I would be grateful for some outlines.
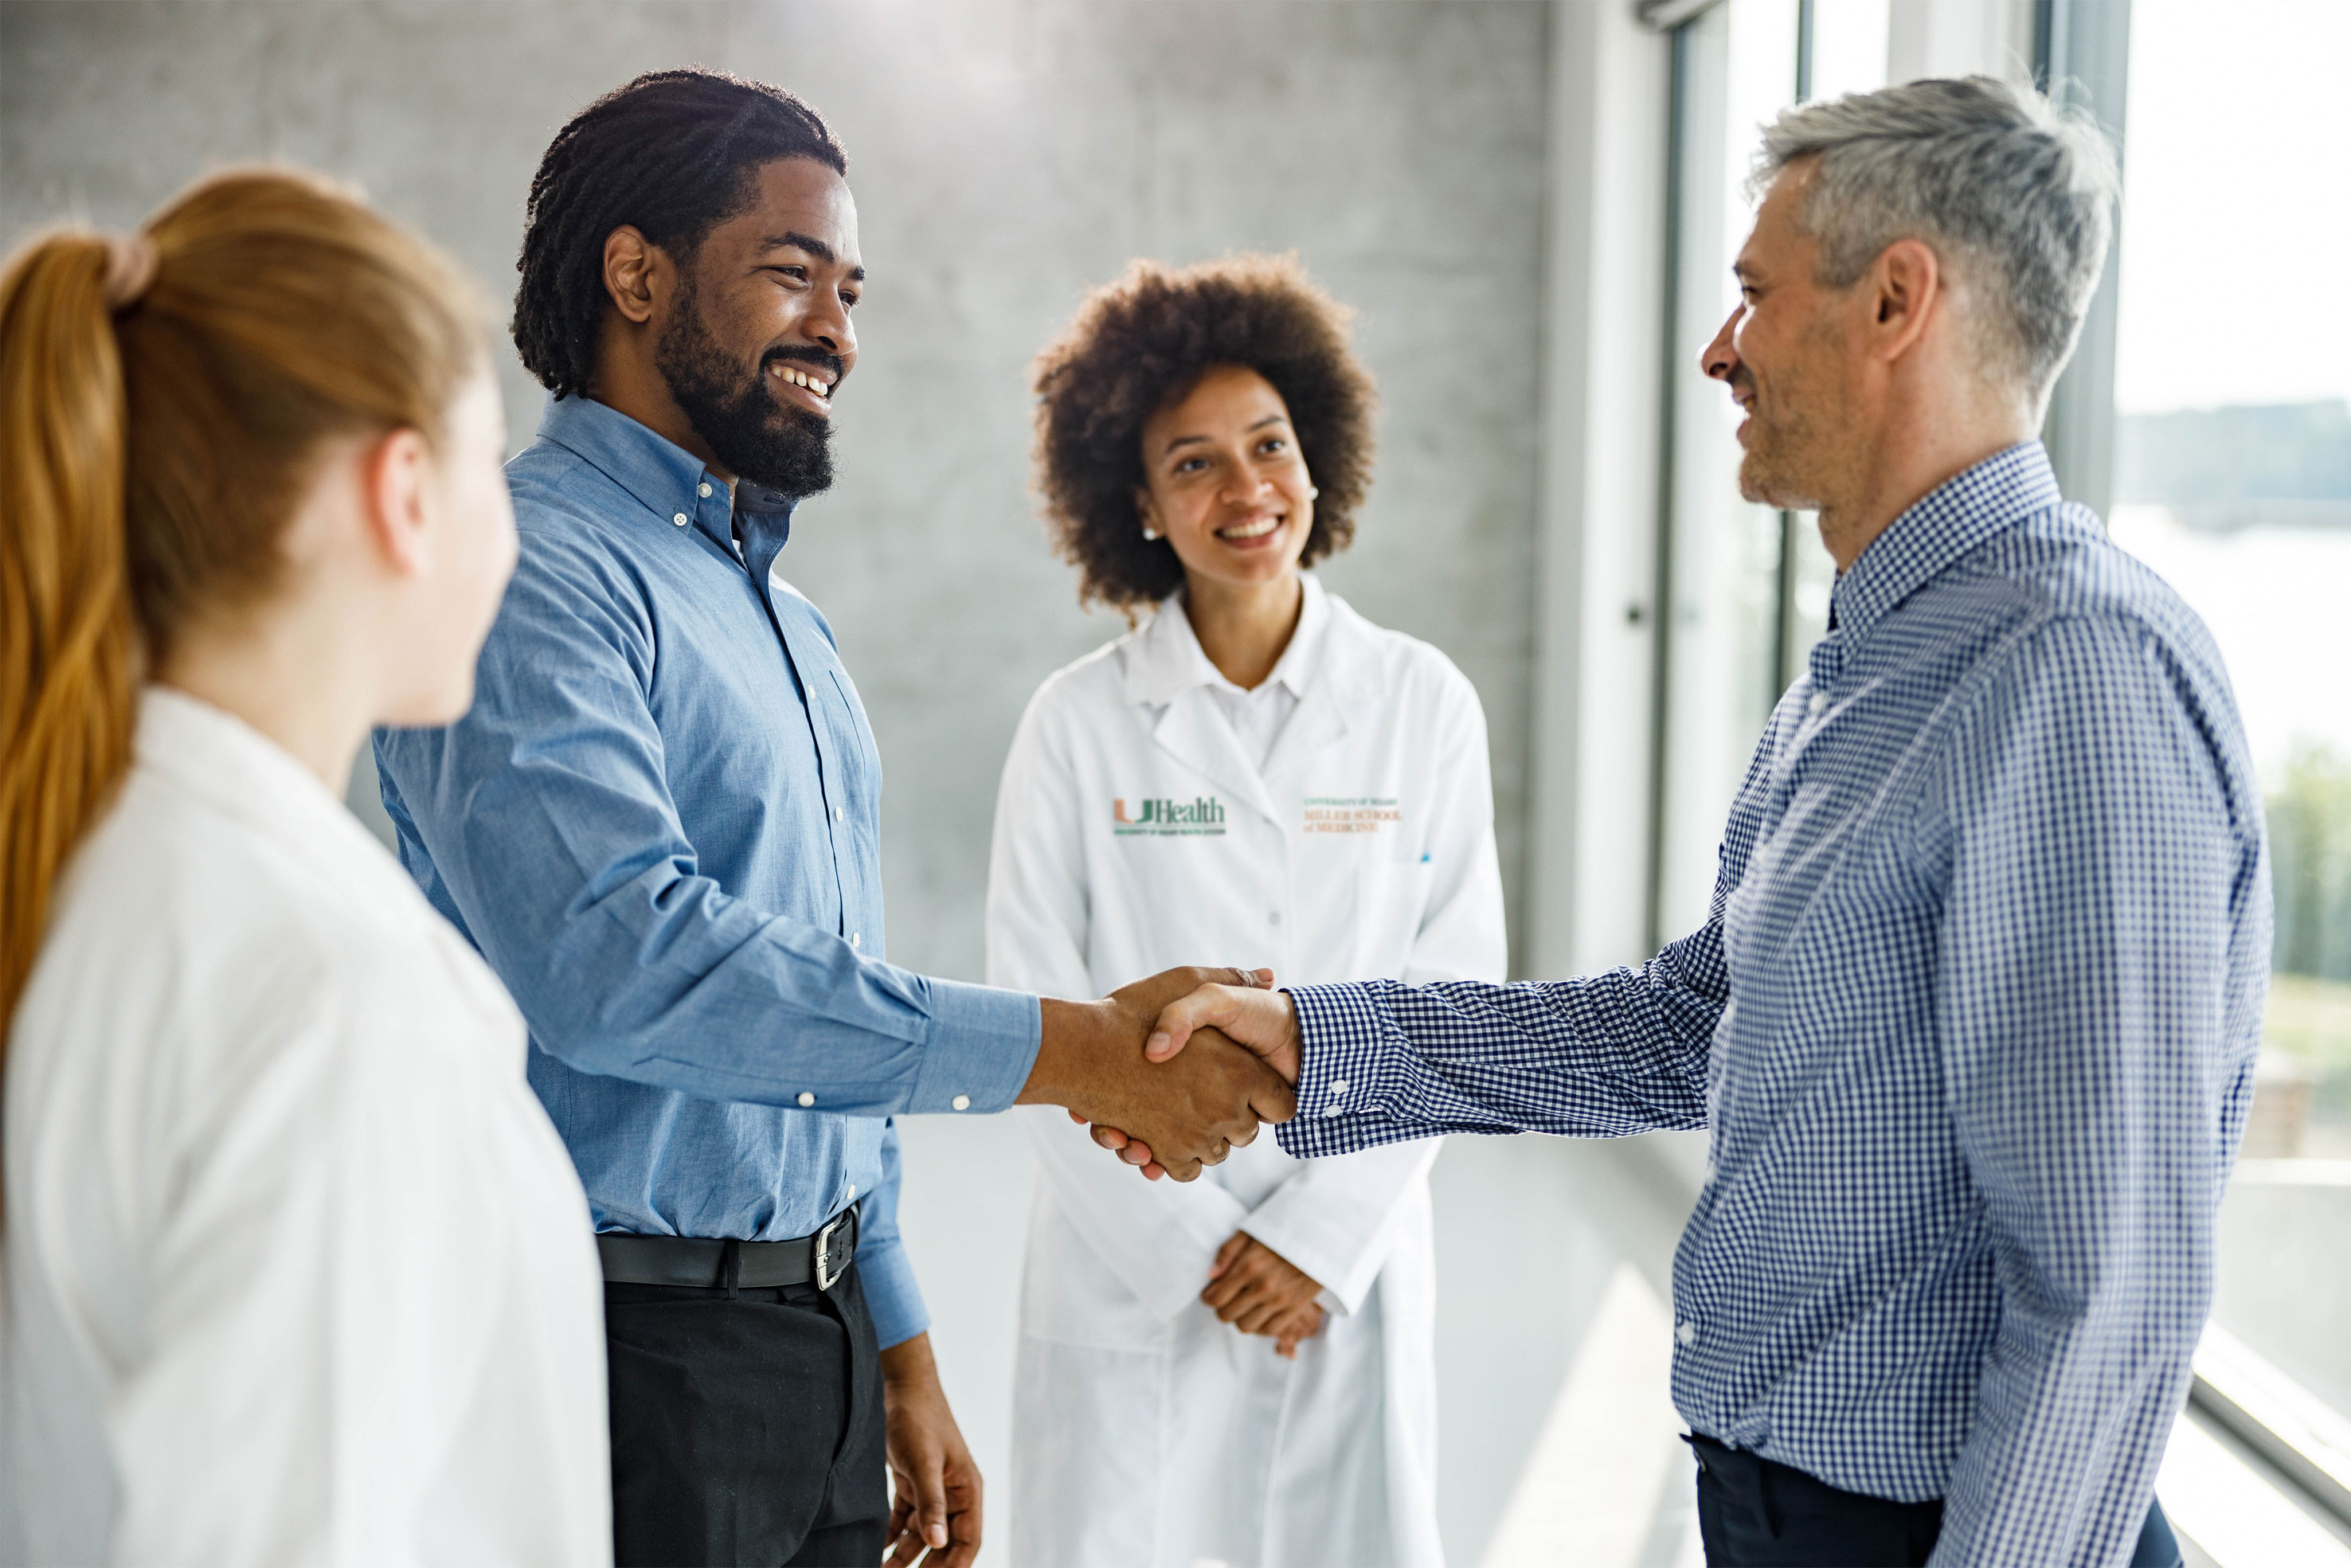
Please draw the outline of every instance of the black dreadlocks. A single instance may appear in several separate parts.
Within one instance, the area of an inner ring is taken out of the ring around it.
[[[512,331],[525,366],[557,397],[585,393],[591,376],[596,333],[605,298],[601,277],[603,244],[614,227],[634,225],[649,242],[685,260],[714,225],[746,210],[758,168],[780,158],[813,157],[845,176],[847,157],[817,111],[781,89],[720,72],[692,68],[646,73],[601,98],[573,118],[550,143],[529,191]]]

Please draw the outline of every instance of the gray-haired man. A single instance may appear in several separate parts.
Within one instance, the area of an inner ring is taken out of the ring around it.
[[[1292,1154],[1322,1155],[1429,1134],[1528,1129],[1589,1135],[1708,1125],[1712,1168],[1675,1261],[1676,1403],[1694,1429],[1701,1527],[1712,1564],[2172,1564],[2179,1553],[2150,1492],[2210,1297],[2214,1214],[2249,1099],[2271,937],[2260,800],[2225,673],[2204,627],[2162,582],[2108,542],[2093,514],[2064,503],[2034,432],[2074,341],[2108,245],[2115,162],[2095,132],[2029,92],[1982,78],[1925,82],[1789,111],[1767,131],[1757,178],[1767,193],[1737,267],[1743,300],[1703,358],[1744,409],[1742,489],[1751,500],[1813,509],[1839,570],[1831,630],[1775,712],[1728,821],[1709,921],[1639,968],[1553,984],[1305,987],[1286,994],[1207,988],[1161,1014],[1153,1055],[1214,1023],[1296,1077],[1301,1114],[1279,1136]]]

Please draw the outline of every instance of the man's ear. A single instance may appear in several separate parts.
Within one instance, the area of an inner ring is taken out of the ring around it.
[[[362,452],[360,461],[365,530],[380,559],[399,577],[420,577],[431,570],[434,552],[428,490],[432,453],[423,434],[413,428],[402,428],[384,435]]]
[[[1880,254],[1865,281],[1871,315],[1865,328],[1875,357],[1890,363],[1910,350],[1945,307],[1946,281],[1933,248],[1919,240],[1906,238],[1892,243]]]
[[[632,225],[623,225],[611,231],[604,243],[601,277],[609,298],[624,319],[640,326],[649,320],[653,311],[656,287],[666,280],[655,277],[666,267],[668,257]]]

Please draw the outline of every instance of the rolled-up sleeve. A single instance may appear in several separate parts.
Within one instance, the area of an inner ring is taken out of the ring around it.
[[[608,578],[622,569],[590,553],[534,543],[525,553],[480,665],[475,705],[465,719],[445,729],[383,732],[377,758],[430,866],[410,868],[450,905],[520,1005],[539,1046],[575,1069],[716,1100],[808,1106],[850,1115],[1003,1109],[1011,1103],[1033,1064],[1040,1023],[1035,997],[923,977],[865,956],[835,931],[778,915],[728,893],[700,869],[669,789],[663,733],[647,702],[656,638],[640,616],[643,596]]]

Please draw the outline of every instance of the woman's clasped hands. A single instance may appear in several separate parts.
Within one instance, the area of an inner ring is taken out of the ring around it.
[[[1243,1230],[1227,1239],[1213,1260],[1201,1299],[1225,1322],[1242,1333],[1274,1338],[1276,1354],[1295,1361],[1299,1343],[1319,1333],[1324,1318],[1319,1282]]]

